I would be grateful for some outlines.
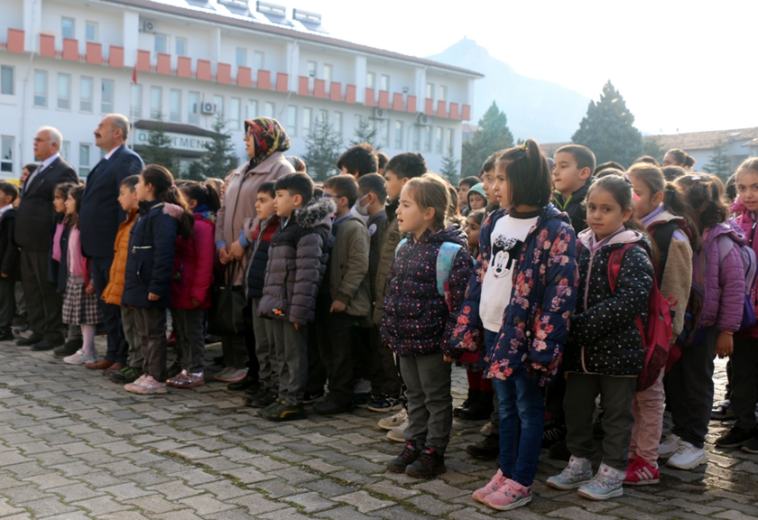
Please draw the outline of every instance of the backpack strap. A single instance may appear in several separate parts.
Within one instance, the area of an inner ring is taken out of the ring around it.
[[[673,235],[676,231],[682,228],[675,219],[670,221],[648,227],[648,231],[652,237],[658,250],[659,254],[658,262],[655,266],[655,271],[658,284],[661,284],[667,261],[668,254]]]
[[[454,260],[458,252],[462,249],[462,245],[452,242],[443,242],[438,252],[436,266],[437,289],[439,294],[444,297],[449,310],[452,309],[452,296],[449,289],[449,280]]]
[[[619,273],[623,258],[626,252],[633,247],[639,247],[638,245],[629,243],[614,249],[611,252],[608,263],[608,277],[612,293],[615,293]]]
[[[395,250],[394,254],[396,258],[400,249],[408,240],[407,238],[403,238],[398,244],[395,249]]]

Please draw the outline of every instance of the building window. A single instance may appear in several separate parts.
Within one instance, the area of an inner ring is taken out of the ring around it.
[[[193,124],[199,124],[199,106],[200,102],[199,99],[199,93],[195,92],[188,92],[188,123]]]
[[[160,34],[154,34],[155,41],[154,46],[154,51],[157,53],[167,53],[168,44],[168,36]]]
[[[5,172],[13,172],[13,160],[14,140],[14,136],[2,136],[0,139],[0,171]]]
[[[378,131],[380,142],[380,146],[387,147],[389,146],[390,138],[390,128],[389,121],[385,119],[379,121],[379,133]]]
[[[175,38],[175,52],[177,56],[185,56],[187,52],[187,43],[186,39],[182,38]]]
[[[239,67],[243,67],[247,66],[247,58],[246,49],[237,47],[239,48],[236,48],[236,65]]]
[[[75,38],[75,22],[73,18],[63,17],[61,24],[62,29],[61,32],[63,38],[68,38],[72,39]]]
[[[213,97],[216,110],[216,113],[217,117],[224,118],[224,97],[219,95],[214,95]]]
[[[332,125],[335,133],[340,139],[343,137],[343,114],[340,112],[334,112]]]
[[[434,97],[434,84],[432,83],[427,83],[426,86],[426,98],[431,99],[435,98]]]
[[[312,108],[303,108],[302,115],[302,121],[303,137],[306,138],[310,135],[311,131],[312,117]]]
[[[389,83],[389,75],[382,74],[380,80],[380,90],[385,91],[389,91],[390,87]]]
[[[265,105],[264,115],[265,117],[274,118],[275,116],[275,106],[273,102],[266,102]]]
[[[230,128],[234,130],[240,130],[240,113],[241,103],[239,98],[231,98],[230,101],[229,112],[229,116]]]
[[[264,61],[264,53],[260,51],[255,51],[253,57],[253,67],[254,71],[264,69],[265,64]]]
[[[399,149],[399,150],[403,148],[403,123],[400,121],[395,121],[394,129],[394,148]]]
[[[290,137],[297,137],[297,107],[293,105],[289,105],[287,108],[287,131]]]
[[[153,86],[150,90],[150,119],[162,119],[162,88]]]
[[[70,141],[63,141],[60,152],[61,156],[64,160],[69,161],[70,155]]]
[[[114,86],[114,82],[111,80],[102,80],[101,89],[101,113],[113,113]]]
[[[358,114],[354,114],[354,132],[357,132],[360,127],[361,127],[362,121],[362,116]]]
[[[366,81],[366,88],[371,88],[371,89],[375,88],[375,73],[371,72],[367,72]]]
[[[308,61],[307,64],[307,74],[309,78],[314,78],[316,77],[317,69],[317,63],[314,61]]]
[[[255,119],[258,115],[258,100],[248,100],[247,105],[246,119]]]
[[[424,151],[427,152],[431,152],[432,148],[432,142],[431,144],[432,138],[432,127],[428,126],[424,128],[424,132],[423,130],[424,138]]]
[[[324,64],[323,67],[323,79],[325,82],[327,89],[329,88],[331,83],[333,79],[333,69],[332,65],[328,64]]]
[[[141,107],[142,105],[142,86],[137,84],[132,84],[130,92],[130,118],[133,119],[142,117]]]
[[[440,127],[434,127],[434,149],[435,153],[441,154],[443,150],[443,129]]]
[[[454,156],[454,152],[455,150],[454,146],[455,138],[455,133],[454,129],[450,128],[447,131],[447,155],[451,157]]]
[[[14,68],[7,66],[0,66],[0,94],[7,95],[14,95]]]
[[[47,107],[47,73],[44,71],[35,71],[34,90],[34,105],[40,107]]]
[[[80,86],[80,110],[86,112],[92,112],[93,108],[93,79],[88,77],[81,77]]]
[[[79,150],[79,174],[81,177],[85,177],[89,174],[90,170],[90,145],[86,144],[80,143]]]
[[[448,89],[448,87],[444,85],[440,85],[439,88],[439,97],[438,99],[442,101],[447,101]]]
[[[182,94],[181,90],[173,89],[170,92],[170,121],[174,122],[181,123],[181,100]]]
[[[328,111],[323,109],[321,109],[318,114],[319,122],[320,124],[327,123],[328,123]]]
[[[413,129],[413,150],[417,151],[421,151],[420,145],[420,141],[421,127],[417,125],[415,125]]]
[[[85,25],[85,31],[86,41],[91,42],[96,42],[98,39],[98,26],[96,22],[87,21]]]
[[[58,74],[58,85],[57,108],[62,109],[70,109],[71,76],[67,74]]]

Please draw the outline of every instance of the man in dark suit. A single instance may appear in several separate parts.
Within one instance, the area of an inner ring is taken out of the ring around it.
[[[103,315],[108,338],[108,348],[105,358],[97,362],[84,364],[87,368],[100,370],[104,373],[108,370],[119,370],[127,364],[128,346],[122,328],[120,306],[107,304],[100,298],[109,281],[110,268],[113,259],[115,238],[120,224],[127,216],[118,203],[119,189],[120,184],[126,177],[139,174],[144,166],[140,156],[126,146],[130,128],[128,119],[120,114],[110,114],[105,116],[94,132],[96,145],[107,154],[89,174],[81,205],[79,224],[81,245],[84,255],[91,259],[93,281]]]
[[[62,316],[62,297],[48,279],[48,258],[50,251],[54,221],[53,197],[56,185],[65,182],[80,182],[73,167],[59,156],[62,135],[56,128],[42,127],[34,138],[34,155],[41,163],[39,167],[26,181],[15,219],[15,240],[21,251],[21,269],[22,283],[32,335],[17,342],[18,346],[31,346],[35,350],[50,350],[64,343]]]

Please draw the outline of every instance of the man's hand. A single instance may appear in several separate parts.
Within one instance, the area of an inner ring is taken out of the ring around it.
[[[94,285],[90,283],[90,284],[87,285],[85,289],[85,294],[87,295],[91,295],[95,294],[96,291]]]
[[[340,312],[344,312],[346,309],[346,304],[338,300],[335,300],[332,304],[330,310],[331,313]]]
[[[160,299],[160,295],[153,293],[149,293],[148,296],[148,300],[151,301],[157,301]]]
[[[733,335],[721,332],[718,337],[716,345],[715,351],[718,357],[722,359],[733,354]]]
[[[452,363],[454,360],[450,356],[444,355],[443,354],[443,359],[445,362]]]
[[[245,249],[240,245],[238,241],[236,241],[229,247],[229,256],[234,260],[241,260],[245,253]]]
[[[228,263],[231,259],[229,255],[229,248],[226,244],[219,249],[219,258],[220,262],[224,265]]]

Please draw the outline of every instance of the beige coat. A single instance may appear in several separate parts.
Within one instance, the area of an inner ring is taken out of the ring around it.
[[[264,182],[273,181],[287,174],[295,172],[293,167],[285,158],[282,152],[276,152],[246,174],[247,163],[236,169],[231,175],[227,183],[223,204],[217,214],[216,221],[215,242],[223,241],[230,245],[238,239],[246,219],[254,219],[257,215],[255,207],[258,189]],[[244,258],[242,262],[237,262],[234,273],[234,285],[242,285],[245,263]]]

